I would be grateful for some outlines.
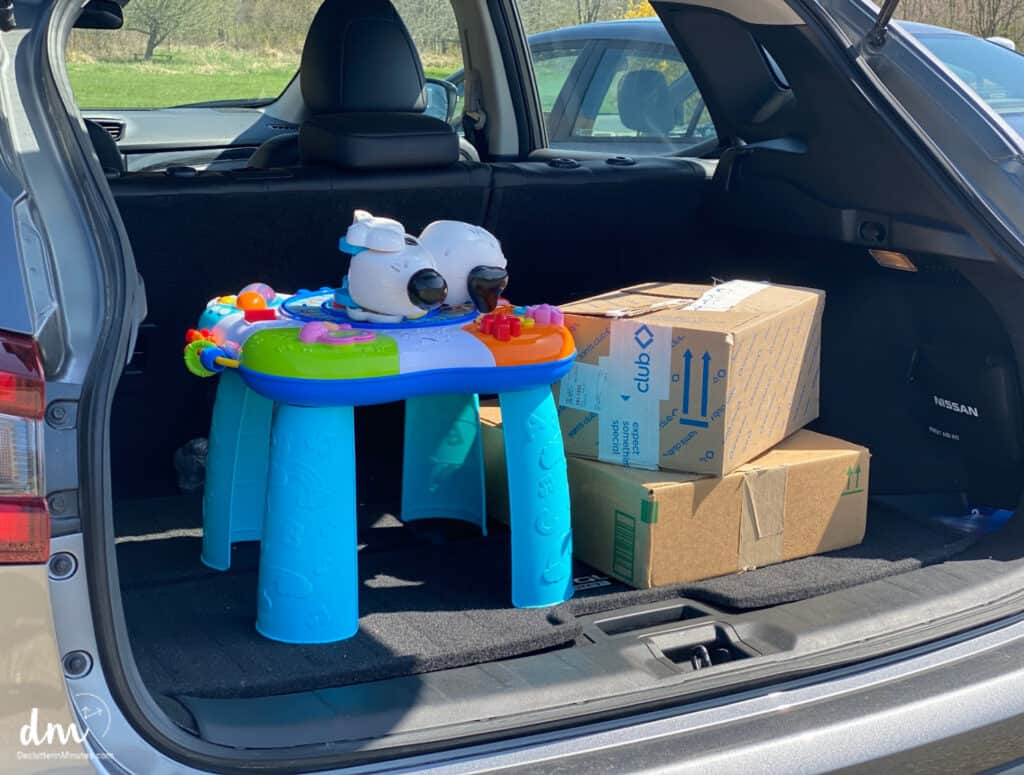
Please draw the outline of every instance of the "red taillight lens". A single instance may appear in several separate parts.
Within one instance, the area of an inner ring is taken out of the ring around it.
[[[44,381],[37,345],[31,337],[0,332],[0,413],[35,419],[42,419],[44,414]]]
[[[46,504],[43,478],[42,421],[45,409],[45,381],[36,344],[31,337],[0,332],[0,564],[46,562],[49,554],[50,520]]]
[[[29,563],[45,563],[49,558],[50,518],[44,499],[40,498],[0,499],[0,564]]]

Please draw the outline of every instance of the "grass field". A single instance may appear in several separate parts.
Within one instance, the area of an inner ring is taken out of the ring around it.
[[[267,53],[193,47],[158,49],[150,63],[135,59],[98,59],[73,50],[68,57],[68,74],[80,108],[152,108],[219,100],[274,98],[280,94],[298,69],[299,54]],[[455,64],[429,62],[426,68],[427,77],[444,77],[460,66]]]

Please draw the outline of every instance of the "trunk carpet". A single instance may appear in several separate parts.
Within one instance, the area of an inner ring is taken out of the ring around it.
[[[508,535],[497,524],[489,537],[481,537],[472,526],[438,519],[404,526],[395,518],[367,508],[360,525],[361,631],[349,641],[313,646],[286,645],[262,638],[255,630],[257,543],[236,544],[231,571],[220,574],[200,564],[200,500],[192,496],[125,501],[117,505],[118,558],[125,614],[138,669],[153,693],[183,696],[226,697],[260,696],[350,684],[492,661],[570,645],[580,632],[579,616],[684,596],[729,609],[748,609],[802,599],[911,570],[953,557],[975,540],[880,508],[871,512],[865,541],[858,547],[701,582],[635,591],[578,562],[574,573],[580,587],[571,602],[549,609],[511,609]]]

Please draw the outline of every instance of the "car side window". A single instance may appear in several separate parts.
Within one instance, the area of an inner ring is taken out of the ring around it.
[[[596,151],[620,149],[622,153],[633,155],[658,155],[679,153],[715,137],[715,130],[689,69],[677,52],[667,47],[634,47],[627,44],[607,46],[586,86],[569,136],[552,142],[552,147],[585,147],[592,145]]]
[[[549,134],[557,130],[553,122],[565,113],[558,98],[563,97],[565,87],[584,52],[584,46],[565,45],[556,47],[546,46],[537,46],[532,49],[531,53],[543,115],[547,124]],[[448,76],[448,80],[456,86],[457,99],[455,112],[458,132],[462,133],[461,117],[464,109],[465,87],[463,73],[460,71]]]
[[[527,36],[547,129],[547,145],[553,150],[618,155],[678,155],[716,139],[716,129],[690,71],[666,29],[647,0],[515,0]],[[572,46],[574,56],[557,57],[557,49]]]
[[[550,133],[553,129],[552,120],[556,113],[556,108],[563,91],[584,50],[583,46],[554,47],[539,48],[531,52],[541,106]]]

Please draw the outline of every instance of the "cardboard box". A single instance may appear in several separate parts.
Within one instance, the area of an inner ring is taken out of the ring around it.
[[[855,444],[808,431],[799,431],[766,453],[723,478],[666,472],[647,472],[575,457],[568,458],[575,556],[608,575],[638,588],[694,581],[855,545],[863,540],[866,521],[869,466],[869,450]],[[481,411],[486,468],[488,516],[508,522],[508,503],[500,409],[485,406]]]
[[[820,329],[825,295],[821,291],[734,280],[717,286],[648,283],[562,306],[577,344],[577,363],[556,388],[566,452],[630,467],[723,475],[757,456],[818,416]]]

